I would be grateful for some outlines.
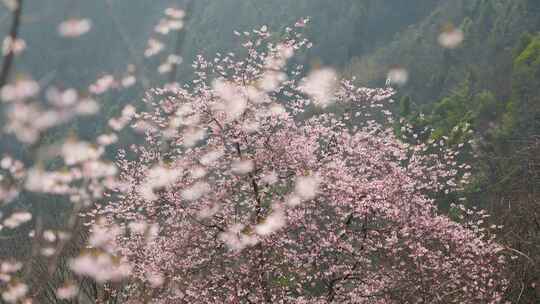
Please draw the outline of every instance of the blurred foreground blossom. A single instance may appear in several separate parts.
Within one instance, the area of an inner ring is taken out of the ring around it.
[[[173,169],[158,165],[153,167],[149,170],[145,179],[145,183],[140,187],[139,191],[141,196],[148,200],[155,200],[158,198],[155,192],[155,190],[165,187],[175,182],[179,177],[183,175],[183,171],[175,168]]]
[[[5,261],[0,264],[0,272],[3,273],[14,273],[22,269],[23,265],[21,262],[9,262]]]
[[[258,239],[255,235],[247,233],[246,234],[244,230],[245,226],[241,224],[234,224],[227,230],[219,234],[220,239],[227,245],[229,249],[233,251],[238,252],[249,246],[252,246],[258,243]]]
[[[61,150],[61,154],[64,160],[67,165],[72,165],[76,164],[90,160],[96,160],[102,155],[104,151],[100,149],[89,143],[80,141],[66,141],[62,146]]]
[[[58,288],[56,291],[56,295],[59,299],[63,300],[70,299],[76,296],[79,291],[79,287],[75,285],[70,283]]]
[[[214,110],[226,113],[229,120],[233,120],[239,117],[243,114],[246,109],[247,105],[247,101],[246,97],[242,92],[241,88],[234,84],[226,81],[221,80],[217,80],[212,83],[213,88],[216,92],[217,96],[221,98],[222,102],[214,105]]]
[[[183,191],[182,192],[182,196],[185,200],[192,201],[197,200],[210,191],[210,186],[208,183],[204,182],[198,182]]]
[[[181,30],[184,26],[184,21],[182,20],[185,16],[185,12],[183,10],[172,8],[167,8],[165,11],[165,18],[161,19],[154,29],[158,33],[163,35],[167,35],[172,31],[177,31]]]
[[[147,279],[150,284],[153,288],[156,288],[162,286],[165,281],[165,277],[160,273],[155,273],[151,272],[147,274]]]
[[[144,53],[144,56],[147,57],[151,57],[159,53],[164,49],[165,45],[161,42],[155,39],[149,39],[148,41],[148,45]]]
[[[65,106],[70,106],[76,103],[78,99],[78,94],[76,90],[72,89],[67,89],[62,91],[54,87],[47,89],[46,95],[47,99],[51,104],[62,107]]]
[[[112,75],[104,75],[104,76],[98,79],[97,79],[95,83],[90,85],[89,87],[89,91],[94,94],[99,95],[104,93],[111,89],[116,87],[117,85],[116,81]]]
[[[118,131],[122,130],[136,115],[136,110],[134,106],[127,104],[122,110],[120,117],[116,118],[111,118],[108,122],[109,125],[113,130]]]
[[[62,37],[72,38],[80,36],[86,33],[91,29],[92,25],[91,20],[84,18],[82,19],[73,18],[66,20],[59,24],[58,28],[58,32]]]
[[[182,57],[176,55],[172,55],[172,54],[168,56],[165,62],[158,67],[158,71],[160,74],[164,74],[169,72],[172,70],[173,66],[181,64],[182,60],[183,60]]]
[[[459,29],[452,26],[447,26],[438,37],[438,41],[441,46],[445,48],[452,49],[457,48],[463,42],[464,38],[464,33]]]
[[[240,175],[244,175],[250,173],[254,168],[254,164],[252,160],[237,160],[232,163],[231,168],[233,173]]]
[[[185,13],[183,10],[179,9],[172,8],[168,8],[165,10],[165,14],[169,17],[175,19],[181,19],[185,17]]]
[[[258,235],[265,236],[272,234],[284,227],[286,224],[286,216],[282,210],[278,209],[273,211],[270,215],[259,224],[255,227],[255,231]]]
[[[2,47],[2,52],[4,56],[9,54],[12,53],[16,55],[20,54],[26,47],[26,42],[19,38],[13,40],[13,38],[9,36],[4,39]]]
[[[155,28],[156,32],[164,35],[168,34],[171,31],[177,31],[182,29],[184,25],[182,20],[180,20],[162,19]]]
[[[27,212],[15,212],[9,217],[3,221],[3,225],[7,227],[12,229],[17,227],[31,220],[33,218],[32,217],[31,213]]]
[[[297,178],[295,188],[295,194],[304,200],[309,200],[315,198],[317,194],[320,182],[318,177],[314,176],[306,176]]]
[[[399,67],[393,67],[395,68],[391,68],[387,75],[387,78],[386,85],[395,85],[402,86],[406,84],[409,78],[409,74],[407,70],[405,68]]]
[[[2,2],[10,11],[14,11],[18,6],[18,2],[15,0],[2,0]]]
[[[8,102],[24,100],[33,97],[37,95],[40,89],[39,84],[35,81],[31,79],[27,78],[23,78],[15,81],[14,83],[8,84],[1,88],[0,95],[3,100]]]
[[[125,262],[117,258],[105,253],[86,253],[70,261],[70,268],[77,274],[90,277],[100,283],[103,283],[109,281],[120,281],[128,276],[131,272],[131,266]]]
[[[20,283],[13,283],[15,284],[10,284],[7,289],[2,294],[2,296],[3,300],[9,303],[16,303],[27,294],[28,290],[28,286],[26,284]]]
[[[334,70],[327,68],[312,71],[302,82],[300,86],[300,90],[312,98],[315,105],[319,107],[324,108],[328,106],[333,103],[333,95],[338,85],[336,72]]]
[[[44,171],[41,169],[33,168],[28,171],[28,175],[25,184],[25,189],[29,191],[47,193],[52,193],[61,194],[69,192],[70,188],[69,184],[79,177],[77,175],[75,172],[50,172]]]

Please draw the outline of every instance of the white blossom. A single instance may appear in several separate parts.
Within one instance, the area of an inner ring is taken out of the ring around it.
[[[61,287],[60,287],[56,290],[56,294],[58,298],[63,300],[70,299],[74,297],[78,294],[79,290],[78,286],[77,286],[73,284],[67,284]]]
[[[147,57],[151,57],[159,53],[164,49],[165,45],[161,42],[155,39],[149,39],[148,41],[148,45],[144,53],[144,56]]]
[[[125,278],[131,274],[131,266],[125,262],[115,260],[108,254],[101,253],[99,254],[84,254],[75,258],[70,261],[70,268],[77,274],[91,277],[99,283],[103,283],[109,281],[119,281]]]
[[[250,173],[254,168],[254,164],[252,160],[235,160],[232,164],[231,166],[232,172],[236,174],[243,175]]]
[[[406,84],[408,80],[409,76],[408,72],[406,69],[399,67],[395,67],[397,68],[393,68],[388,72],[387,79],[387,83],[388,85],[393,84],[401,86]]]
[[[15,81],[15,83],[5,85],[1,90],[0,93],[1,98],[5,101],[15,101],[24,100],[33,97],[38,93],[40,88],[38,83],[33,80],[29,79],[22,79]]]
[[[14,284],[10,284],[7,289],[2,294],[2,296],[3,300],[9,303],[15,303],[26,295],[28,291],[28,287],[26,284],[20,283],[16,283]]]
[[[186,200],[191,201],[199,199],[201,197],[210,191],[210,186],[208,183],[204,182],[197,182],[190,187],[182,191],[182,197]]]
[[[12,229],[17,227],[24,223],[29,222],[32,218],[32,217],[31,213],[27,212],[15,212],[9,217],[3,221],[3,225],[7,227]]]
[[[324,108],[328,106],[333,103],[334,93],[337,87],[337,75],[334,70],[327,68],[316,70],[310,73],[307,77],[303,79],[300,86],[300,90],[312,98],[315,105],[319,107]]]
[[[86,33],[90,30],[92,26],[92,22],[88,19],[82,18],[84,19],[71,18],[61,23],[58,27],[58,31],[61,36],[71,38],[77,37],[82,35]]]
[[[442,47],[452,49],[456,48],[462,43],[464,39],[464,35],[462,31],[460,29],[449,27],[449,28],[445,30],[439,35],[438,40],[439,43]]]
[[[295,190],[295,194],[304,200],[309,200],[315,198],[317,194],[320,182],[318,177],[314,176],[304,176],[296,178]]]
[[[284,212],[278,209],[271,213],[262,223],[258,224],[255,228],[256,233],[262,236],[266,236],[271,234],[277,231],[282,228],[286,225],[286,221]]]
[[[5,56],[11,53],[17,55],[21,53],[26,49],[26,43],[23,39],[17,38],[18,39],[14,39],[10,36],[8,36],[4,39],[2,47],[2,54]]]
[[[223,157],[224,153],[224,151],[222,150],[215,150],[207,153],[200,158],[200,163],[207,166],[212,164],[222,157]]]

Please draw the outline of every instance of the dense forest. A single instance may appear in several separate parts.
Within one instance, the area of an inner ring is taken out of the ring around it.
[[[0,33],[4,38],[0,77],[0,303],[538,303],[540,299],[540,1],[536,0],[225,0],[97,0],[5,0],[0,3]]]

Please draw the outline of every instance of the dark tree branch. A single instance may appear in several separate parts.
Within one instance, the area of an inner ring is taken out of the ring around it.
[[[9,36],[13,44],[17,39],[21,22],[23,0],[16,0],[16,6],[13,12],[13,18],[9,33]],[[6,85],[14,59],[15,54],[12,47],[8,51],[4,58],[2,65],[0,73],[0,88]]]

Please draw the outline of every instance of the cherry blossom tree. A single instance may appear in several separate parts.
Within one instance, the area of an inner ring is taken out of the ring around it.
[[[147,108],[136,113],[131,108],[117,121],[122,126],[128,124],[145,138],[146,143],[118,151],[119,180],[107,196],[111,198],[86,214],[92,229],[88,251],[72,260],[71,267],[79,275],[92,277],[100,282],[125,281],[118,291],[127,303],[361,303],[499,303],[506,286],[503,248],[495,242],[492,231],[483,227],[482,213],[456,207],[464,215],[454,220],[439,213],[434,199],[438,194],[458,190],[467,180],[467,174],[455,161],[458,152],[442,149],[436,154],[427,145],[409,145],[401,142],[387,126],[391,116],[382,107],[391,100],[394,90],[358,88],[351,81],[341,80],[331,68],[317,68],[307,74],[302,66],[295,64],[294,55],[312,46],[300,33],[309,20],[303,20],[280,35],[272,34],[266,26],[251,32],[237,33],[244,48],[242,53],[218,54],[212,61],[199,56],[194,64],[196,79],[187,86],[173,85],[151,90],[145,100]],[[150,47],[153,52],[161,48],[154,42]]]
[[[106,131],[90,141],[71,137],[48,147],[42,141],[43,135],[78,118],[99,112],[98,96],[112,90],[123,90],[140,81],[147,83],[131,65],[123,75],[105,74],[85,89],[45,87],[28,76],[10,80],[16,55],[24,51],[26,43],[18,36],[23,0],[6,1],[14,14],[9,35],[4,41],[4,56],[0,73],[2,132],[29,151],[30,161],[0,150],[0,201],[2,208],[0,230],[12,232],[23,230],[29,237],[27,256],[0,257],[0,291],[2,300],[9,303],[30,303],[48,292],[51,300],[80,300],[85,281],[92,280],[120,302],[136,303],[499,303],[506,286],[504,248],[494,242],[493,229],[484,224],[485,212],[454,205],[453,219],[437,211],[436,198],[459,189],[467,182],[467,166],[456,163],[459,152],[444,149],[442,143],[411,145],[399,140],[391,129],[392,115],[384,108],[395,92],[391,88],[373,89],[355,87],[353,81],[341,80],[332,68],[319,67],[307,72],[293,57],[312,45],[301,33],[309,20],[301,20],[281,34],[271,33],[267,26],[250,32],[235,32],[244,46],[241,53],[218,54],[211,61],[199,56],[194,63],[195,80],[184,86],[175,83],[183,40],[184,11],[168,7],[143,55],[148,58],[166,53],[165,35],[178,32],[176,49],[158,66],[158,73],[169,75],[169,84],[148,91],[144,109],[138,111],[132,104],[124,107],[120,115],[109,120]],[[24,208],[9,205],[22,197],[55,196],[72,204],[64,229],[47,229],[40,218]],[[62,21],[55,30],[64,39],[74,39],[92,30],[92,20],[79,16]],[[145,140],[120,151],[114,145],[128,125]],[[79,231],[83,220],[89,232],[84,248],[68,254],[65,249]],[[64,262],[69,272],[60,286],[49,286]],[[118,159],[116,165],[106,160],[105,149],[113,149]],[[109,303],[113,300],[91,295],[90,302]],[[43,275],[35,277],[36,260],[42,261]]]

